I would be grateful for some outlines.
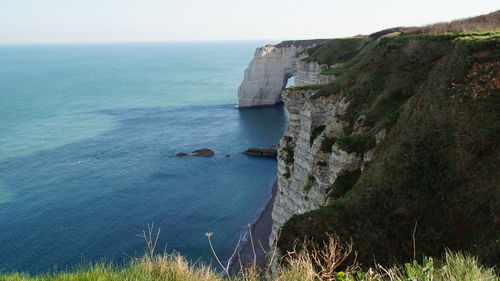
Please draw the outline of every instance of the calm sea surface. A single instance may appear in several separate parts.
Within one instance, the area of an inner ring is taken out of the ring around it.
[[[110,44],[64,45],[0,46],[0,271],[20,270],[34,273],[69,268],[82,262],[104,259],[121,262],[144,253],[144,243],[137,235],[153,221],[160,230],[159,249],[176,250],[194,260],[212,261],[204,232],[214,232],[213,241],[220,254],[227,258],[247,224],[253,223],[271,195],[271,185],[275,178],[276,160],[247,157],[239,152],[249,147],[276,144],[282,134],[286,121],[286,113],[279,107],[245,110],[236,110],[237,88],[256,47],[266,42],[206,42],[202,43]],[[172,157],[178,152],[188,152],[205,147],[213,149],[216,153],[214,158]]]

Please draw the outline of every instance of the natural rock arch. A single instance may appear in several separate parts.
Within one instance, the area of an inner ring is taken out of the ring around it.
[[[245,71],[244,79],[239,88],[238,93],[239,107],[246,107],[272,105],[281,101],[280,91],[287,85],[288,79],[295,75],[296,68],[297,56],[307,48],[325,41],[326,40],[302,40],[300,41],[285,41],[276,45],[268,45],[257,48],[253,59]]]

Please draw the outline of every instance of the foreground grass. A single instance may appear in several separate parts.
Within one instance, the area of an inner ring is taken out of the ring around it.
[[[92,265],[82,266],[72,271],[50,273],[37,276],[32,276],[20,273],[11,273],[0,275],[0,280],[5,281],[73,281],[108,280],[112,281],[116,280],[155,281],[165,280],[186,281],[222,280],[215,271],[208,267],[189,263],[185,258],[177,254],[169,255],[158,255],[151,258],[147,257],[132,261],[127,267],[121,267],[108,263],[99,263]]]
[[[36,276],[19,273],[8,273],[0,274],[0,281],[116,281],[192,281],[243,280],[282,281],[332,280],[347,281],[363,280],[370,281],[442,281],[446,280],[455,281],[496,281],[500,280],[493,269],[482,267],[474,257],[458,253],[447,252],[441,261],[437,262],[427,257],[422,263],[415,262],[386,269],[381,267],[374,269],[362,270],[357,267],[344,267],[344,271],[328,271],[326,267],[320,268],[314,258],[314,254],[302,252],[287,259],[288,266],[279,267],[277,274],[261,273],[255,268],[251,268],[244,272],[230,278],[224,277],[210,267],[199,264],[190,263],[185,258],[178,254],[148,256],[132,261],[127,267],[120,267],[107,263],[100,263],[81,267],[72,271],[52,273]]]

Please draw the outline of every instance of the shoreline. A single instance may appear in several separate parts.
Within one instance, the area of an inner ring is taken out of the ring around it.
[[[266,255],[262,250],[258,240],[261,244],[265,251],[270,251],[269,240],[271,234],[272,222],[272,218],[271,216],[275,198],[277,191],[277,180],[273,183],[272,190],[272,195],[270,199],[266,204],[263,210],[255,222],[250,227],[255,249],[256,263],[258,266],[264,264]],[[232,273],[237,273],[241,271],[241,265],[245,268],[253,263],[254,254],[249,234],[247,234],[248,236],[246,241],[244,241],[230,265],[229,270]]]

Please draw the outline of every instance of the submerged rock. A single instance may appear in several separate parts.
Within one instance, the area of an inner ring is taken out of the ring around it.
[[[178,153],[174,156],[179,157],[184,157],[188,156],[188,154],[183,152],[179,152],[181,153]]]
[[[243,153],[250,156],[265,157],[276,158],[277,156],[277,151],[276,146],[267,146],[265,147],[260,147],[250,148],[242,152]]]
[[[203,149],[200,149],[193,151],[193,156],[202,157],[211,157],[215,155],[214,151],[210,150],[212,149],[205,148],[201,148]]]

